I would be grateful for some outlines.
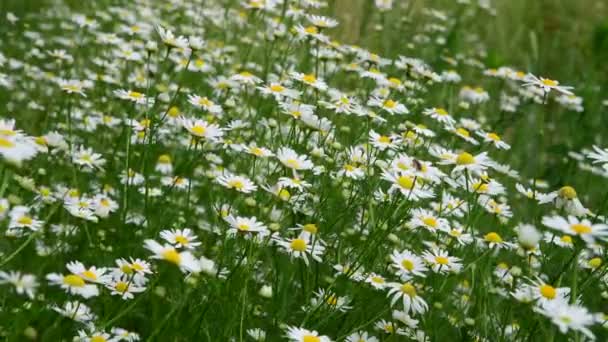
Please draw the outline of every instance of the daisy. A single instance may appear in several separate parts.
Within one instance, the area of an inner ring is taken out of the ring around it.
[[[255,85],[261,83],[262,81],[261,79],[250,72],[248,71],[243,71],[230,77],[230,81],[231,80],[235,82],[247,85]]]
[[[586,156],[590,159],[592,159],[594,164],[599,163],[604,164],[603,167],[606,168],[608,164],[608,149],[603,149],[595,145],[593,145],[593,151],[586,152]]]
[[[177,248],[193,249],[196,247],[201,245],[201,242],[196,241],[197,237],[191,229],[186,228],[184,229],[180,229],[164,230],[160,232],[160,237]]]
[[[20,295],[25,294],[31,299],[33,299],[35,295],[36,290],[39,285],[35,276],[31,274],[21,274],[20,272],[12,271],[8,272],[0,271],[0,284],[10,284],[15,287],[16,293]]]
[[[369,100],[367,104],[374,107],[378,107],[386,111],[391,114],[406,114],[410,111],[402,104],[396,101],[389,99],[382,99],[375,97]]]
[[[460,127],[456,127],[458,128],[451,128],[451,132],[468,142],[474,145],[478,145],[479,143],[477,140],[472,137],[471,138],[471,134],[466,128]]]
[[[59,79],[58,82],[61,89],[69,94],[75,93],[80,95],[86,98],[86,94],[84,92],[85,85],[84,82],[77,80],[67,80]]]
[[[145,104],[148,102],[148,98],[142,93],[135,91],[131,90],[117,89],[119,90],[114,90],[114,95],[124,100],[128,100],[138,104]]]
[[[172,173],[173,172],[173,168],[171,156],[167,154],[163,154],[158,157],[157,162],[155,166],[155,171],[162,173],[160,174],[168,175]]]
[[[265,158],[269,157],[274,156],[274,153],[270,150],[264,147],[259,147],[253,143],[249,144],[251,145],[241,145],[240,148],[250,154],[260,158]]]
[[[84,278],[78,275],[74,274],[63,275],[56,273],[51,273],[46,276],[46,279],[53,285],[58,285],[67,292],[71,294],[83,296],[81,297],[86,298],[90,298],[98,295],[99,293],[97,286],[93,284],[87,284]]]
[[[374,273],[370,273],[364,280],[366,284],[367,283],[370,284],[374,289],[378,290],[382,290],[387,286],[387,282],[385,278],[382,276],[378,274]]]
[[[154,254],[151,258],[155,259],[164,260],[179,267],[181,271],[185,273],[187,272],[198,273],[201,269],[197,259],[188,251],[178,252],[175,248],[168,244],[162,245],[154,240],[146,239],[144,242],[144,247],[149,250]]]
[[[566,218],[559,216],[544,216],[542,220],[543,225],[573,236],[578,236],[582,239],[589,245],[595,243],[596,238],[602,240],[606,239],[608,232],[608,225],[601,223],[593,224],[587,219],[580,220],[574,216],[569,216]]]
[[[490,143],[494,145],[496,148],[501,149],[507,150],[510,149],[510,145],[509,145],[503,141],[499,135],[493,132],[491,132],[477,131],[476,134],[484,139],[484,142]]]
[[[114,260],[117,266],[118,267],[114,269],[113,273],[123,274],[131,276],[137,274],[141,276],[145,276],[147,274],[152,274],[151,265],[145,260],[129,258],[129,261],[123,258]]]
[[[212,101],[210,100],[206,97],[201,97],[197,95],[188,95],[188,102],[196,107],[207,111],[213,114],[214,114],[218,115],[222,113],[222,107],[216,104]]]
[[[194,119],[182,118],[182,125],[189,133],[195,137],[200,138],[204,138],[210,141],[218,141],[223,135],[223,129],[215,124],[210,124],[203,120],[198,119]]]
[[[396,149],[401,141],[401,138],[397,135],[392,134],[388,136],[386,135],[382,135],[377,133],[372,129],[369,133],[369,141],[374,147],[379,149],[379,150],[383,151],[387,149]]]
[[[420,208],[417,208],[412,211],[412,219],[408,222],[408,226],[415,228],[421,227],[426,229],[432,232],[441,231],[447,232],[449,229],[449,221],[443,218],[441,218],[432,211]]]
[[[65,317],[72,319],[79,322],[85,323],[94,321],[96,318],[96,316],[86,304],[76,301],[68,301],[61,307],[54,305],[51,306],[51,309]]]
[[[588,326],[595,324],[594,316],[584,307],[577,304],[569,304],[565,301],[553,300],[540,307],[535,307],[534,310],[550,319],[552,323],[558,326],[561,333],[566,333],[570,330],[579,331],[592,340],[595,339],[593,333],[589,330]]]
[[[282,164],[287,167],[295,171],[300,170],[308,170],[314,167],[313,163],[308,159],[308,156],[304,155],[298,155],[295,151],[290,148],[282,147],[277,152],[277,157]]]
[[[402,252],[398,252],[394,250],[390,257],[393,266],[396,270],[397,275],[403,280],[407,280],[414,276],[425,277],[425,273],[427,269],[423,261],[423,259],[418,256],[407,250],[403,250]]]
[[[94,152],[92,148],[85,148],[84,146],[80,146],[78,150],[74,151],[72,158],[73,162],[78,165],[87,167],[90,170],[94,170],[96,169],[101,170],[106,161],[101,154]]]
[[[430,265],[432,270],[437,273],[458,273],[462,267],[461,261],[458,257],[449,256],[447,251],[439,249],[432,249],[431,251],[427,251],[423,253],[423,257],[426,262]]]
[[[503,240],[503,238],[498,233],[494,232],[490,232],[486,234],[485,234],[483,238],[483,240],[487,243],[488,243],[489,248],[494,248],[499,249],[503,248],[510,249],[514,247],[514,245],[513,244]]]
[[[258,221],[256,217],[243,217],[229,215],[223,219],[230,225],[230,229],[228,229],[227,234],[233,236],[239,233],[243,234],[254,233],[265,235],[269,234],[267,227],[262,222]]]
[[[287,98],[296,99],[300,97],[300,92],[296,90],[290,89],[281,84],[277,82],[273,82],[268,85],[257,88],[265,95],[273,95],[277,100],[277,101],[285,97]]]
[[[163,43],[167,45],[170,48],[179,48],[183,49],[188,47],[189,43],[187,38],[183,36],[176,37],[173,32],[158,25],[156,29]]]
[[[257,190],[257,186],[249,179],[247,177],[234,175],[228,172],[224,172],[224,174],[216,178],[216,182],[225,187],[229,189],[233,189],[239,192],[246,193],[250,193]]]
[[[309,22],[313,25],[319,28],[332,28],[337,26],[338,25],[338,21],[334,19],[322,16],[316,15],[307,15],[306,17]]]
[[[453,126],[456,122],[453,118],[445,109],[441,108],[430,108],[425,110],[424,109],[423,114],[429,116],[433,119],[449,127]]]
[[[418,295],[415,285],[409,282],[402,283],[390,283],[388,286],[389,289],[388,294],[389,297],[392,297],[391,302],[391,306],[401,299],[403,306],[405,312],[415,314],[424,314],[428,310],[428,306],[424,299]]]
[[[456,155],[451,159],[440,162],[440,164],[452,164],[456,166],[452,169],[452,174],[464,173],[465,170],[472,174],[478,175],[479,174],[492,164],[492,160],[488,157],[486,152],[483,152],[474,156],[474,155],[464,151],[457,155]]]
[[[353,333],[346,337],[346,342],[379,342],[379,340],[375,337],[370,335],[366,332],[362,331],[364,332],[357,332]]]
[[[89,282],[96,283],[104,283],[108,279],[107,270],[106,268],[98,268],[94,266],[87,268],[82,263],[77,261],[73,261],[66,264],[66,268],[73,274],[77,275]]]
[[[315,293],[315,297],[311,299],[311,309],[322,305],[326,305],[328,307],[332,310],[336,310],[342,312],[346,312],[353,307],[349,305],[350,301],[349,297],[342,296],[338,296],[330,291],[326,291],[325,289],[321,289]]]
[[[273,236],[273,241],[293,258],[302,258],[307,266],[309,262],[308,256],[317,261],[322,262],[321,256],[325,250],[325,246],[319,241],[314,240],[309,237],[301,236],[290,239],[284,239],[278,236]]]
[[[296,80],[312,87],[318,90],[323,91],[327,90],[328,86],[327,85],[322,79],[318,79],[315,75],[311,74],[304,74],[296,72],[292,72],[291,77]]]
[[[529,283],[523,284],[512,293],[512,296],[520,302],[529,303],[537,300],[537,305],[543,306],[548,303],[555,300],[560,301],[567,301],[570,293],[570,288],[564,287],[556,288],[537,277],[535,280],[529,280]]]
[[[105,285],[111,292],[111,295],[118,295],[124,300],[133,299],[135,293],[140,293],[146,290],[145,286],[141,286],[135,279],[137,278],[122,277],[118,277],[106,282]]]
[[[8,227],[7,234],[20,236],[19,235],[23,234],[23,228],[26,228],[32,231],[37,231],[43,226],[44,222],[40,220],[35,219],[32,215],[29,214],[30,208],[23,206],[16,206],[11,209],[9,214],[10,220]]]
[[[288,326],[287,331],[285,337],[291,342],[331,342],[331,340],[328,336],[321,335],[316,331],[292,326]]]
[[[423,189],[422,182],[417,180],[417,178],[410,176],[406,174],[384,171],[382,175],[382,178],[392,183],[388,191],[390,195],[391,194],[398,191],[404,196],[409,199],[416,201],[423,199],[435,197],[434,196],[433,192],[430,190]]]
[[[540,78],[531,74],[527,74],[524,80],[524,87],[531,86],[537,87],[541,89],[546,93],[549,93],[552,89],[560,93],[568,95],[574,95],[570,90],[574,88],[570,86],[560,86],[558,81],[553,80],[541,77]]]

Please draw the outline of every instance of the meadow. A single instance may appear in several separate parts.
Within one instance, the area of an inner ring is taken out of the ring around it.
[[[608,4],[600,0],[239,0],[0,1],[0,341],[290,341],[294,342],[467,341],[584,341],[608,339],[608,271],[605,246],[608,239],[608,63]]]

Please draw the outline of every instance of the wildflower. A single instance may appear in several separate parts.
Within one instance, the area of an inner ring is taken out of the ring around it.
[[[447,251],[439,249],[434,249],[430,251],[426,251],[423,255],[424,260],[429,264],[434,272],[441,273],[457,273],[461,270],[462,266],[459,258],[455,257],[449,256]]]
[[[425,273],[427,269],[423,261],[423,259],[409,251],[405,250],[398,252],[396,250],[391,254],[390,258],[392,262],[392,266],[396,269],[397,275],[403,280],[407,280],[414,276],[425,277]]]
[[[580,220],[573,216],[569,216],[566,218],[559,216],[546,216],[542,218],[543,225],[562,232],[562,233],[574,236],[578,236],[585,241],[588,245],[595,243],[595,239],[606,239],[608,232],[608,225],[600,223],[593,224],[587,219]]]
[[[255,233],[263,235],[267,235],[268,233],[267,227],[261,222],[257,221],[256,217],[249,217],[251,218],[236,216],[229,215],[223,219],[229,224],[231,228],[227,232],[227,234],[232,235],[236,235],[237,233],[248,234],[253,234]]]
[[[207,111],[213,114],[214,114],[218,115],[222,113],[222,107],[216,104],[212,101],[210,100],[206,97],[201,97],[197,95],[188,95],[188,102],[190,103],[196,107]]]
[[[58,285],[68,293],[82,296],[84,298],[88,298],[96,296],[99,294],[98,287],[94,284],[87,284],[84,278],[78,275],[74,274],[63,275],[56,273],[51,273],[46,276],[46,279],[53,285]]]
[[[405,282],[403,283],[393,283],[389,284],[389,291],[388,293],[389,297],[392,297],[391,301],[391,305],[395,305],[394,304],[401,299],[403,305],[404,311],[407,313],[411,312],[413,314],[424,314],[428,310],[428,306],[424,299],[417,294],[416,288],[414,284],[410,282]]]
[[[331,342],[331,340],[328,336],[320,335],[317,331],[313,331],[302,328],[291,326],[287,326],[286,338],[291,342]]]
[[[552,323],[556,325],[562,333],[566,333],[570,330],[579,331],[589,338],[594,339],[593,333],[587,328],[595,323],[593,316],[585,307],[575,304],[568,304],[568,302],[556,300],[545,304],[541,307],[536,307],[534,310],[550,319]]]
[[[308,256],[321,263],[321,256],[325,250],[325,246],[319,241],[314,240],[310,237],[302,236],[290,239],[284,239],[278,236],[273,236],[273,241],[293,258],[302,258],[308,266],[309,262]]]
[[[208,140],[214,142],[220,139],[223,135],[223,129],[215,124],[209,124],[208,122],[198,119],[192,119],[182,118],[182,125],[189,133],[195,137],[199,138],[203,138]]]
[[[171,30],[166,29],[159,25],[156,29],[162,41],[166,45],[171,48],[187,48],[189,45],[188,39],[183,36],[176,37]]]
[[[553,80],[541,77],[538,77],[528,73],[524,79],[524,86],[534,86],[542,89],[545,93],[549,93],[552,89],[560,93],[568,95],[574,95],[570,90],[574,87],[566,86],[560,86],[558,81]]]
[[[234,189],[239,192],[246,193],[250,193],[257,190],[257,186],[249,179],[243,176],[239,176],[226,172],[217,178],[216,179],[217,183],[229,189]]]
[[[114,91],[115,96],[124,100],[126,100],[131,101],[137,104],[145,104],[149,101],[145,94],[136,91],[130,90],[119,89]]]
[[[85,323],[93,321],[96,319],[96,316],[86,304],[76,301],[68,301],[61,307],[54,305],[50,307],[56,312],[67,318],[69,318],[79,322]]]
[[[194,249],[196,247],[201,245],[201,242],[196,241],[197,237],[191,229],[186,228],[182,229],[164,230],[160,232],[160,235],[164,240],[173,245],[177,248]]]
[[[144,247],[149,250],[154,254],[151,258],[155,259],[164,260],[177,266],[184,272],[198,273],[201,269],[197,259],[189,252],[187,251],[178,252],[175,248],[168,244],[162,245],[154,240],[148,239],[144,241]]]
[[[277,157],[282,164],[287,167],[295,171],[300,170],[308,170],[314,167],[313,163],[310,161],[306,155],[298,155],[295,151],[291,149],[286,147],[281,147],[277,152]]]
[[[33,299],[35,295],[37,289],[39,285],[35,276],[31,274],[23,274],[19,272],[15,271],[5,272],[0,270],[0,284],[10,284],[15,287],[15,292],[20,295],[25,294],[31,299]]]

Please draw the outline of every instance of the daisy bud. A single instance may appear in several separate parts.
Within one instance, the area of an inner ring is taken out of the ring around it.
[[[267,298],[271,298],[273,294],[272,287],[268,285],[263,285],[260,289],[258,293],[261,297]]]
[[[253,198],[249,198],[245,199],[245,204],[252,207],[255,207],[257,204],[256,200]]]
[[[518,232],[518,240],[520,244],[523,248],[528,250],[533,248],[537,246],[542,236],[538,231],[533,225],[524,224],[519,227]]]
[[[510,271],[511,274],[516,277],[521,275],[522,273],[522,272],[521,268],[517,266],[513,266]]]
[[[277,223],[270,223],[268,226],[268,228],[272,231],[278,231],[280,229],[280,225]]]
[[[388,240],[396,244],[397,244],[401,241],[400,240],[398,236],[392,233],[388,235]]]
[[[23,333],[23,335],[29,339],[33,340],[37,339],[38,335],[36,329],[30,326],[26,327]]]
[[[475,320],[473,318],[467,317],[466,319],[465,317],[464,323],[468,325],[472,325],[471,326],[475,324]]]
[[[161,286],[157,286],[156,288],[155,286],[154,292],[157,296],[161,297],[165,297],[166,293],[166,289],[165,288]]]

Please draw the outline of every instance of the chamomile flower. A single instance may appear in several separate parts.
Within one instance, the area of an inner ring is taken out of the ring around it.
[[[587,219],[580,220],[574,216],[569,216],[565,218],[561,216],[544,216],[542,220],[543,225],[569,235],[573,236],[577,236],[584,240],[588,244],[594,244],[596,239],[605,240],[608,235],[608,225],[601,223],[592,223]]]
[[[119,98],[126,100],[131,101],[138,104],[145,104],[149,101],[145,94],[142,93],[137,91],[131,90],[130,90],[119,89],[114,91],[114,95]]]
[[[550,319],[552,323],[556,325],[562,333],[566,333],[570,330],[582,332],[584,335],[593,340],[595,337],[588,327],[596,323],[595,322],[594,316],[583,306],[576,304],[569,304],[565,301],[554,300],[547,303],[540,307],[536,307],[534,310]]]
[[[432,232],[443,231],[449,231],[449,222],[444,218],[439,217],[438,215],[431,211],[425,209],[417,208],[412,211],[412,219],[408,222],[408,226],[415,228],[424,228]]]
[[[390,283],[388,287],[388,296],[391,297],[391,305],[395,305],[400,299],[403,305],[404,312],[408,313],[417,314],[424,314],[428,309],[428,305],[421,296],[418,295],[417,290],[414,283],[407,281],[403,283]]]
[[[86,304],[76,301],[68,301],[61,307],[54,305],[51,306],[51,309],[56,312],[67,318],[80,322],[85,323],[94,321],[96,318],[96,316]]]
[[[382,151],[389,149],[396,149],[400,142],[401,142],[401,138],[397,135],[391,134],[393,135],[383,135],[376,133],[373,129],[369,133],[369,142],[376,148]]]
[[[396,273],[402,280],[406,280],[410,279],[415,276],[422,277],[426,277],[425,273],[427,270],[422,258],[407,250],[399,252],[395,250],[391,255],[390,258],[392,262],[392,266],[396,269]]]
[[[107,270],[106,268],[97,268],[96,266],[92,266],[88,268],[84,266],[81,262],[75,261],[66,264],[66,267],[71,273],[76,275],[89,282],[96,283],[104,283],[108,279]]]
[[[110,280],[105,283],[105,287],[111,291],[110,295],[118,295],[121,299],[125,300],[129,299],[133,299],[135,293],[140,293],[146,290],[145,286],[138,283],[137,278],[133,277],[133,278],[124,276],[120,277],[116,277]]]
[[[164,44],[171,48],[179,48],[183,49],[188,47],[189,43],[187,38],[183,36],[175,36],[172,31],[163,27],[159,25],[156,28],[156,30]]]
[[[258,221],[256,217],[242,217],[229,215],[223,219],[230,225],[230,227],[227,232],[228,235],[245,234],[254,234],[267,235],[268,233],[267,227],[263,222]]]
[[[461,260],[457,257],[449,256],[448,252],[444,250],[438,249],[433,249],[423,253],[423,257],[429,266],[430,265],[432,270],[437,273],[457,273],[461,270],[462,266]]]
[[[285,239],[278,236],[273,236],[273,241],[285,252],[293,258],[302,258],[307,265],[309,264],[309,257],[316,261],[320,262],[322,261],[321,256],[325,251],[325,247],[322,242],[314,240],[310,237],[301,236],[289,239]]]
[[[88,284],[83,277],[73,274],[64,275],[56,273],[47,274],[46,279],[53,285],[59,286],[63,289],[68,293],[81,296],[84,298],[88,298],[97,296],[99,294],[99,290],[95,284]]]
[[[301,82],[318,90],[323,91],[327,90],[328,86],[327,85],[323,80],[318,78],[313,74],[304,74],[296,72],[292,72],[291,77],[295,80]]]
[[[222,113],[222,107],[216,104],[212,101],[210,100],[206,97],[201,97],[197,95],[188,95],[188,102],[196,107],[204,110],[209,112],[210,113],[218,115]]]
[[[493,144],[496,148],[507,150],[510,149],[510,145],[504,142],[499,135],[493,132],[491,132],[477,131],[476,134],[481,137],[484,141],[484,142]]]
[[[153,253],[152,259],[164,260],[179,267],[185,274],[186,272],[197,273],[201,270],[199,262],[190,252],[186,251],[179,252],[172,246],[168,244],[162,245],[154,240],[146,239],[144,242],[144,247]]]
[[[367,104],[371,106],[380,108],[391,114],[406,114],[410,111],[402,104],[396,101],[389,99],[383,99],[374,97],[369,100]]]
[[[219,140],[223,135],[223,129],[216,124],[211,124],[203,120],[197,119],[182,118],[182,126],[193,136],[197,138],[203,138],[209,141],[215,142]]]
[[[277,157],[282,164],[288,168],[296,171],[313,169],[314,165],[308,158],[308,156],[304,155],[298,155],[295,151],[290,148],[282,147],[277,152]]]
[[[180,229],[164,230],[160,232],[160,237],[177,248],[191,249],[195,249],[196,247],[201,245],[201,242],[197,241],[197,237],[191,229],[186,228],[184,229]]]
[[[433,119],[444,125],[444,126],[449,127],[453,126],[456,122],[455,120],[445,109],[441,108],[428,108],[430,109],[424,109],[423,114],[429,116]]]
[[[382,175],[382,179],[389,181],[391,185],[388,191],[391,194],[397,191],[407,198],[416,201],[423,199],[435,197],[433,193],[430,189],[425,189],[422,181],[413,176],[408,175],[403,173],[384,171]]]
[[[298,327],[288,326],[285,337],[291,342],[331,342],[331,340],[328,336],[321,335],[316,331]]]
[[[560,93],[568,95],[574,94],[570,91],[574,87],[566,86],[561,86],[558,81],[536,76],[531,74],[527,74],[524,80],[524,86],[533,86],[542,89],[545,93],[549,93],[552,89]]]
[[[20,295],[25,294],[31,299],[33,299],[39,284],[35,276],[31,274],[23,274],[19,272],[15,271],[5,272],[0,270],[0,284],[10,284],[15,288],[15,292]]]
[[[257,190],[257,186],[247,177],[234,175],[226,171],[224,174],[216,178],[217,183],[229,189],[233,189],[239,192],[246,193],[250,193]]]

